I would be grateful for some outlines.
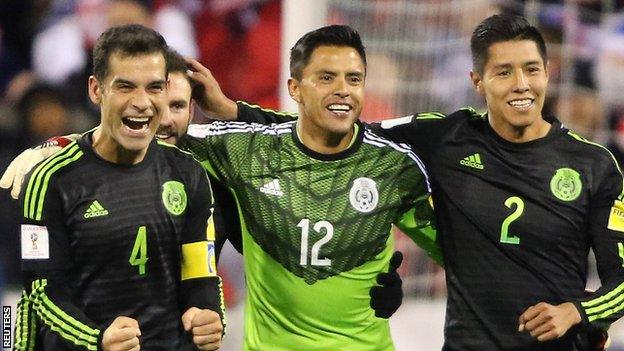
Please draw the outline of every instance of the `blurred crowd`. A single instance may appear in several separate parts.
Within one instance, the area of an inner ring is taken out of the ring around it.
[[[522,14],[541,29],[548,41],[550,84],[546,113],[555,115],[571,128],[588,138],[608,145],[620,162],[624,161],[624,102],[620,98],[624,85],[624,0],[327,0],[327,23],[348,23],[362,33],[368,56],[367,99],[361,119],[371,121],[431,110],[446,112],[468,105],[484,107],[472,90],[468,77],[471,64],[468,44],[471,31],[480,20],[493,13],[504,11]],[[12,158],[25,148],[38,144],[51,136],[86,130],[98,123],[97,108],[90,103],[86,91],[86,82],[91,70],[91,49],[96,38],[108,27],[128,23],[146,24],[161,32],[169,44],[183,55],[196,58],[211,70],[227,96],[271,108],[278,108],[278,88],[286,82],[279,82],[282,0],[1,0],[0,5],[0,170],[4,170]],[[0,286],[20,285],[19,262],[18,204],[2,190],[0,201]],[[402,267],[408,292],[430,296],[444,293],[443,272],[420,254],[407,239],[398,235],[397,246],[408,253]],[[194,122],[204,122],[206,117],[198,114]]]

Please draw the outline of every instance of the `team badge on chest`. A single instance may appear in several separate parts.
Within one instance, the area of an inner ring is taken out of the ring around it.
[[[581,193],[582,187],[581,177],[578,172],[570,168],[561,168],[557,170],[550,183],[551,190],[554,196],[560,200],[569,202],[577,199]]]
[[[165,207],[170,213],[177,216],[182,214],[185,210],[187,205],[187,196],[183,184],[177,181],[168,181],[163,184],[162,200]]]
[[[350,191],[349,197],[351,205],[359,212],[367,213],[375,209],[378,203],[378,192],[375,181],[369,178],[361,177],[362,178],[355,179]]]

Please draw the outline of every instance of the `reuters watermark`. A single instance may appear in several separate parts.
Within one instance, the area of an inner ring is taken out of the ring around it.
[[[11,306],[3,306],[2,309],[2,347],[10,349],[11,347]]]

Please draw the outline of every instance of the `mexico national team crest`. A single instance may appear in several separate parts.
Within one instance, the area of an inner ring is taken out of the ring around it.
[[[177,181],[168,181],[163,184],[162,200],[165,207],[171,214],[176,215],[181,215],[185,211],[187,204],[187,196],[183,184]]]
[[[572,201],[578,198],[582,189],[582,185],[581,178],[578,172],[570,168],[561,168],[557,170],[550,183],[551,190],[554,196],[563,201]]]
[[[362,177],[354,180],[349,196],[351,205],[359,212],[367,213],[375,209],[378,203],[378,191],[375,183],[371,178]]]

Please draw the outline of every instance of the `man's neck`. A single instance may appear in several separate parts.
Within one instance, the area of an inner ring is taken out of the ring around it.
[[[112,137],[102,130],[101,126],[94,131],[92,147],[96,154],[106,161],[117,164],[132,165],[140,163],[144,158],[147,152],[147,149],[136,151],[127,150],[117,143]]]
[[[523,143],[539,139],[547,135],[552,125],[540,117],[529,126],[517,127],[511,125],[507,123],[498,123],[491,118],[488,118],[488,122],[493,130],[502,138],[513,143]]]
[[[296,129],[297,135],[302,144],[311,150],[321,154],[335,154],[343,151],[349,148],[355,141],[357,137],[357,131],[360,127],[354,124],[352,129],[347,134],[337,134],[329,133],[326,131],[313,131],[312,128],[307,128],[302,126],[301,120],[298,120],[296,124]]]

